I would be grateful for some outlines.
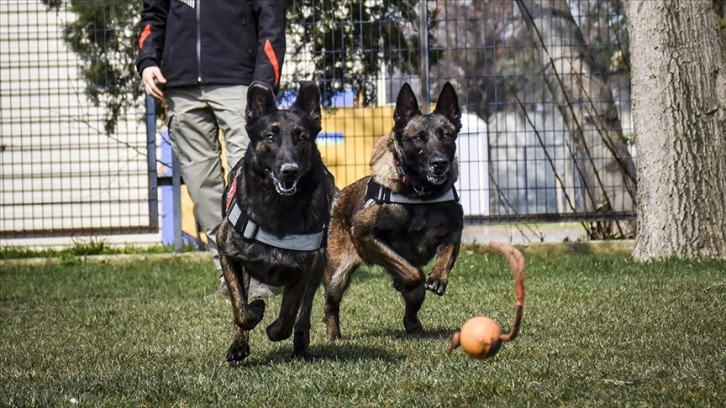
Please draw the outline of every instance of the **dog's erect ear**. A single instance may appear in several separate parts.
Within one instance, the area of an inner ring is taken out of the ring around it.
[[[312,81],[300,81],[298,94],[293,107],[302,111],[306,114],[320,127],[321,127],[320,91],[318,85]]]
[[[275,112],[277,109],[276,99],[273,91],[271,87],[264,83],[255,81],[248,87],[247,94],[246,120],[248,124],[255,122],[256,120],[265,115]]]
[[[461,111],[458,100],[458,97],[454,88],[449,82],[446,82],[441,91],[434,112],[445,116],[453,123],[457,125],[457,128],[460,128]]]
[[[395,108],[393,116],[394,121],[397,125],[407,123],[410,118],[421,113],[417,100],[409,84],[406,81],[403,85],[398,94]]]

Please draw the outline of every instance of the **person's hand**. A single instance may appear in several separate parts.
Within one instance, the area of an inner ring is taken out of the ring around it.
[[[151,66],[144,69],[141,74],[142,80],[146,93],[159,101],[163,101],[164,95],[162,89],[159,87],[166,84],[166,79],[162,74],[160,68],[156,66]]]

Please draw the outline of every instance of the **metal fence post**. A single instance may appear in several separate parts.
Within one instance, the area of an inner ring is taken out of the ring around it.
[[[158,176],[156,162],[156,123],[155,104],[152,97],[147,96],[145,103],[146,108],[145,117],[147,144],[147,159],[148,181],[148,195],[149,217],[149,223],[150,227],[158,231],[159,225],[158,219],[159,215],[158,184]]]
[[[181,196],[181,177],[179,161],[172,147],[172,184],[173,206],[174,238],[174,251],[179,253],[183,251],[182,228],[182,219]]]
[[[430,109],[430,92],[429,53],[428,30],[428,8],[427,6],[428,0],[420,0],[420,24],[419,28],[420,42],[420,98],[422,102],[422,109],[424,113],[429,113]]]
[[[156,125],[155,101],[152,97],[146,96],[145,104],[146,108],[145,119],[147,138],[147,165],[149,185],[149,225],[158,231],[159,227],[159,203],[158,194],[159,180],[157,168],[157,160],[156,137],[157,132]],[[173,242],[173,247],[175,252],[182,252],[183,248],[183,244],[181,226],[181,177],[178,159],[171,148],[172,188],[173,220],[174,237]]]

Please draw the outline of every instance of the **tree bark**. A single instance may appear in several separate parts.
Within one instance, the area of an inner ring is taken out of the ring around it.
[[[633,116],[638,154],[639,191],[638,198],[639,216],[634,257],[642,260],[667,257],[726,259],[726,68],[723,51],[724,45],[713,0],[629,0],[628,9],[632,71]]]
[[[613,211],[635,212],[636,168],[628,149],[612,94],[604,78],[595,71],[595,64],[580,30],[572,16],[566,0],[515,0],[540,51],[546,84],[569,132],[571,152],[582,186],[584,211],[596,213],[609,213]],[[635,222],[606,221],[593,223],[588,232],[591,238],[598,239],[614,237],[634,236]]]

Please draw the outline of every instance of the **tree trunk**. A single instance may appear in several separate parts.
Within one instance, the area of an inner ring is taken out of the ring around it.
[[[726,70],[723,51],[724,43],[719,31],[719,24],[712,0],[630,0],[628,6],[632,71],[633,116],[638,154],[639,191],[638,196],[639,220],[634,256],[639,259],[670,257],[695,258],[726,258]]]
[[[569,132],[572,157],[582,185],[584,211],[605,214],[614,211],[635,212],[636,176],[635,165],[628,150],[612,94],[603,77],[595,71],[595,64],[580,30],[572,16],[566,0],[515,0],[539,49],[545,78],[547,86]],[[588,232],[591,238],[598,239],[613,237],[633,237],[635,230],[635,222],[604,221],[593,223]]]

